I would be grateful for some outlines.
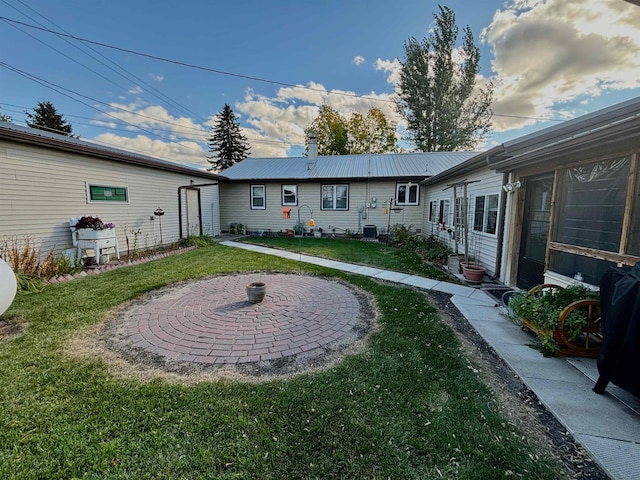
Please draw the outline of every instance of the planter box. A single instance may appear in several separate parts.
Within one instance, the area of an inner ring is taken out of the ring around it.
[[[574,356],[590,358],[598,358],[602,338],[600,333],[601,319],[600,301],[595,299],[583,299],[572,302],[565,307],[558,316],[558,326],[553,329],[541,327],[529,319],[520,318],[522,328],[534,333],[540,338],[549,336],[558,346],[557,356]],[[588,323],[574,340],[564,327],[566,318],[578,309],[586,314]],[[550,284],[543,284],[529,290],[528,295],[536,295],[544,289],[562,289],[562,287]]]
[[[77,240],[101,240],[115,238],[116,236],[115,229],[94,230],[92,229],[77,229]]]

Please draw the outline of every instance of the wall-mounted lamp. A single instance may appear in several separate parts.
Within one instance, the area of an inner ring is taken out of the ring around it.
[[[506,193],[512,192],[517,189],[521,188],[524,186],[524,182],[522,180],[518,180],[518,181],[505,184],[502,188]]]

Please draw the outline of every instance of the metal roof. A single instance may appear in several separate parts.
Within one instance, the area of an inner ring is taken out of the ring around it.
[[[308,157],[266,158],[247,158],[222,172],[228,179],[237,181],[256,180],[306,180],[311,181],[325,179],[401,178],[423,178],[440,173],[476,155],[478,152],[423,152],[419,153],[368,154],[360,155],[318,156],[315,161]]]
[[[55,149],[88,155],[104,159],[144,166],[156,169],[197,176],[203,178],[221,180],[226,177],[182,164],[160,159],[153,157],[105,146],[68,136],[13,124],[8,122],[0,122],[0,139],[8,140],[35,145],[44,146]]]

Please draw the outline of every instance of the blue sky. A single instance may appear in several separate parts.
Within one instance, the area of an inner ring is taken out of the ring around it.
[[[311,3],[298,0],[174,1],[0,0],[0,31],[0,110],[24,125],[24,110],[31,110],[39,100],[50,100],[72,125],[80,138],[184,163],[206,165],[207,138],[213,117],[227,102],[237,115],[251,146],[252,156],[297,156],[303,153],[303,132],[323,102],[347,116],[354,111],[365,113],[372,105],[380,108],[403,128],[391,101],[405,40],[412,36],[421,39],[427,35],[439,3],[421,0],[326,0]],[[490,80],[496,85],[494,131],[479,150],[557,123],[640,95],[640,8],[622,0],[453,0],[442,4],[454,9],[459,27],[470,26],[482,53],[480,83]],[[85,43],[36,29],[32,25],[113,47]]]

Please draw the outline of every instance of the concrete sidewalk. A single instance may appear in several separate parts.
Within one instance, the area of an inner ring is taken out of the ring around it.
[[[433,280],[414,275],[336,261],[254,245],[230,241],[220,241],[224,245],[303,262],[428,290],[432,290],[451,294],[453,303],[484,339],[535,394],[546,407],[584,448],[613,480],[640,480],[640,399],[610,384],[605,395],[597,395],[591,390],[598,376],[596,361],[592,359],[558,358],[546,358],[530,347],[532,337],[506,317],[506,311],[491,297],[480,289]]]

